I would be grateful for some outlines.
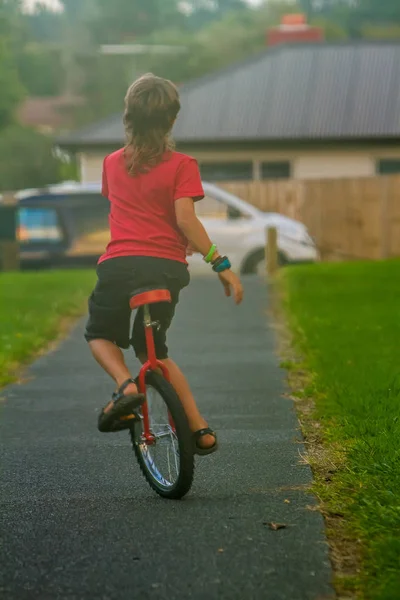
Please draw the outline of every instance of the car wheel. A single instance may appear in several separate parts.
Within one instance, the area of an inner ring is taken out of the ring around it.
[[[241,269],[241,274],[255,274],[264,275],[266,270],[265,263],[265,249],[260,249],[251,254],[245,261]],[[284,266],[289,262],[284,254],[280,251],[278,251],[278,266]]]

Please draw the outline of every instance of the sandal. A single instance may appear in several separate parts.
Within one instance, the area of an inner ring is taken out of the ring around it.
[[[136,394],[124,395],[123,393],[128,385],[136,382],[132,379],[127,379],[112,396],[113,406],[109,411],[105,412],[103,408],[98,420],[98,428],[100,432],[118,432],[131,427],[132,423],[136,421],[138,416],[134,411],[144,403],[145,399],[144,394]]]
[[[193,433],[195,444],[195,454],[202,456],[208,455],[214,452],[218,449],[218,443],[216,434],[211,428],[207,427],[199,430]],[[215,438],[215,442],[213,446],[207,448],[199,446],[198,441],[205,435],[210,435]]]

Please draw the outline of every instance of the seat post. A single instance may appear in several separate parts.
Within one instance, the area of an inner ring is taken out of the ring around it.
[[[153,328],[154,323],[152,322],[149,305],[143,305],[144,321],[145,334],[147,350],[147,357],[152,369],[155,370],[158,368],[157,362],[154,339]]]
[[[149,305],[147,304],[145,304],[143,308],[144,312],[144,324],[146,328],[152,327],[152,323],[151,318]]]

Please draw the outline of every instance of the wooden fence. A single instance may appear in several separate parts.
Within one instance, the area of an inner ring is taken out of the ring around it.
[[[328,260],[353,259],[376,259],[400,256],[400,175],[368,178],[297,181],[293,180],[277,181],[225,182],[220,186],[266,212],[277,212],[300,221],[308,227],[310,234],[314,237],[323,257]]]

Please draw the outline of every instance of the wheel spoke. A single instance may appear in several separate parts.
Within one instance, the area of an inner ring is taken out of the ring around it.
[[[153,479],[164,487],[172,487],[179,477],[180,467],[179,452],[176,444],[177,440],[176,435],[171,426],[167,407],[162,397],[152,386],[147,386],[147,399],[150,427],[151,432],[154,437],[154,441],[151,445],[145,441],[138,446],[141,452],[146,468]]]

